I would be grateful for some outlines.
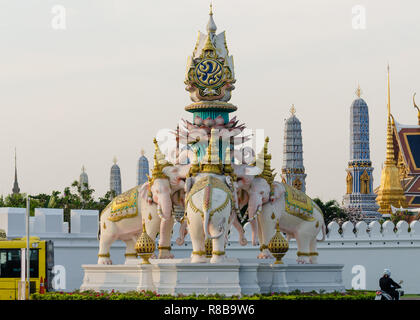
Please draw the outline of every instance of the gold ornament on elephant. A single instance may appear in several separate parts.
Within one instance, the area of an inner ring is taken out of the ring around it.
[[[263,171],[258,177],[264,178],[270,186],[270,196],[274,196],[273,184],[275,177],[277,173],[272,174],[275,169],[271,169],[271,160],[272,156],[268,153],[268,149],[269,137],[266,137],[264,147],[262,151],[257,155],[256,164],[258,167],[263,168]]]
[[[279,227],[279,223],[277,220],[276,227],[276,232],[272,239],[270,241],[268,245],[269,250],[273,255],[276,259],[276,260],[274,264],[284,264],[281,260],[286,253],[288,251],[289,247],[288,241],[284,238],[280,231]]]
[[[212,243],[212,239],[209,239],[209,238],[205,240],[205,248],[206,256],[207,258],[211,258],[212,256],[213,247]]]
[[[149,259],[151,257],[155,250],[155,243],[151,237],[147,234],[145,224],[143,221],[143,229],[142,233],[137,240],[135,247],[136,250],[138,254],[142,259],[143,260],[141,264],[150,264]]]

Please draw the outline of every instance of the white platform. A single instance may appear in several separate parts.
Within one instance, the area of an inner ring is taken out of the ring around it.
[[[145,290],[155,291],[159,294],[167,294],[176,295],[180,293],[185,294],[223,294],[227,296],[277,292],[290,292],[296,290],[308,292],[313,290],[329,292],[336,291],[344,291],[344,286],[342,276],[343,265],[303,265],[293,264],[273,265],[274,260],[241,259],[231,258],[220,264],[201,263],[197,264],[191,264],[189,259],[150,259],[151,265],[141,265],[139,260],[132,260],[129,264],[121,265],[81,265],[85,272],[81,290],[113,290],[123,292],[134,290],[140,291]]]

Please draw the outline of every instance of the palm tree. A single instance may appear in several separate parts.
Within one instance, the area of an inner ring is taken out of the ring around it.
[[[317,198],[316,197],[313,201],[318,205],[322,212],[324,216],[324,220],[326,225],[328,225],[331,221],[341,219],[345,219],[346,217],[345,211],[340,207],[339,203],[335,200],[330,200],[324,203],[321,199]]]

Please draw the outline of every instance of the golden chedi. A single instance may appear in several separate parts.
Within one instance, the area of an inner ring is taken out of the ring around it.
[[[392,214],[391,205],[395,207],[406,207],[407,205],[402,186],[399,177],[399,171],[394,156],[393,135],[391,122],[390,97],[389,65],[388,68],[388,117],[387,130],[386,153],[386,160],[382,169],[380,186],[378,191],[376,200],[381,209],[377,210],[382,214]]]
[[[153,254],[155,250],[155,243],[151,237],[147,234],[145,226],[145,224],[143,221],[143,229],[142,233],[137,240],[135,247],[136,250],[138,255],[143,259],[142,264],[150,264],[149,260],[150,258]]]
[[[276,227],[276,232],[272,239],[270,241],[268,245],[269,250],[276,259],[275,263],[273,264],[284,264],[281,260],[286,253],[288,251],[289,247],[288,241],[284,238],[280,231],[279,224],[277,220]]]

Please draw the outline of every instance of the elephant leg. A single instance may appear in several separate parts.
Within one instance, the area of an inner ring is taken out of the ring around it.
[[[272,254],[271,253],[268,249],[268,243],[272,239],[268,236],[274,234],[275,226],[271,223],[267,223],[264,220],[265,215],[261,214],[258,218],[258,233],[260,241],[261,246],[260,247],[260,254],[256,257],[259,259],[269,259],[273,258]]]
[[[193,251],[191,257],[191,263],[203,263],[207,262],[205,255],[205,236],[203,228],[203,223],[200,215],[196,214],[193,218],[192,216],[190,221],[189,228],[191,239]]]
[[[128,260],[137,259],[137,253],[135,249],[136,240],[133,238],[128,240],[124,240],[124,241],[126,245],[125,260],[126,258],[125,262],[126,264]]]
[[[239,243],[243,246],[247,245],[248,242],[245,236],[245,233],[242,226],[239,221],[237,217],[236,213],[233,213],[233,225],[238,232],[239,236]]]
[[[104,234],[102,232],[99,245],[98,260],[97,264],[101,264],[110,265],[112,264],[112,260],[110,258],[110,248],[112,244],[116,239],[117,238],[112,235]]]
[[[212,254],[212,256],[210,260],[210,263],[219,263],[224,261],[226,257],[225,252],[225,236],[224,238],[223,236],[218,239],[213,239],[212,242],[213,249]]]
[[[173,227],[174,221],[173,217],[170,217],[172,218],[166,220],[162,219],[160,226],[160,236],[158,250],[159,248],[159,259],[173,259],[175,255],[171,254],[171,235]]]
[[[252,236],[252,244],[253,246],[257,246],[259,245],[258,236],[258,224],[257,219],[253,219],[251,222]]]
[[[316,264],[318,263],[317,258],[318,258],[317,245],[317,239],[315,238],[311,240],[310,245],[310,263],[312,264]]]
[[[180,246],[184,244],[184,239],[188,232],[187,227],[187,223],[185,219],[180,226],[179,232],[179,236],[176,240],[176,243]]]
[[[305,264],[310,263],[310,255],[309,257],[310,249],[310,240],[309,240],[307,235],[305,234],[301,234],[297,233],[296,235],[297,249],[298,249],[297,254],[297,263],[301,264]]]

